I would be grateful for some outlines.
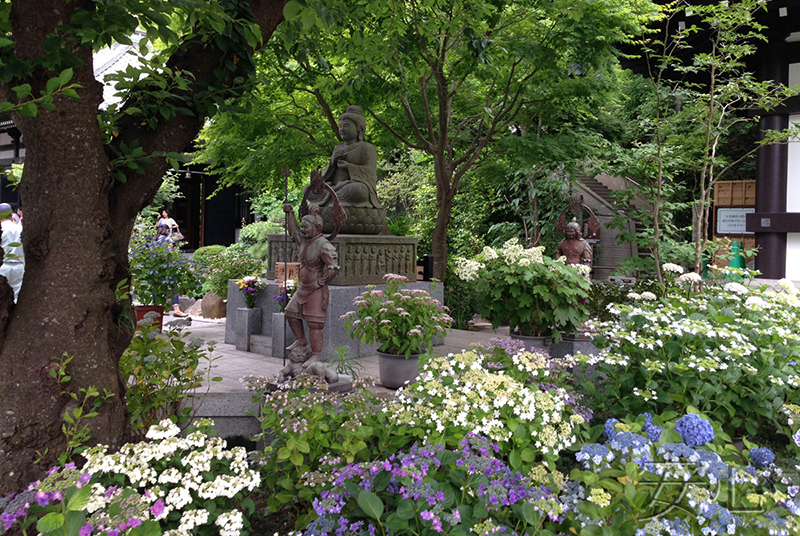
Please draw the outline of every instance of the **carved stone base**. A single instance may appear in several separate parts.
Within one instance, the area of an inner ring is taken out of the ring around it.
[[[389,273],[403,275],[413,282],[417,278],[416,257],[417,239],[410,237],[399,237],[387,235],[362,235],[340,234],[332,242],[337,251],[341,268],[336,278],[332,281],[333,285],[342,286],[376,284],[380,284],[384,274]],[[276,262],[297,262],[297,246],[289,239],[279,234],[270,234],[268,238],[268,279],[274,279]],[[288,259],[285,259],[284,248],[288,249]]]
[[[347,221],[340,230],[340,234],[355,234],[376,235],[380,234],[387,229],[386,218],[386,209],[382,208],[345,206],[344,209],[348,217]],[[327,235],[333,232],[335,228],[332,213],[332,207],[327,206],[322,208],[321,215],[323,219],[323,232]]]

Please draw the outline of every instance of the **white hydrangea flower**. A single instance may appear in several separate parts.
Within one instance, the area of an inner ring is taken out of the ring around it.
[[[673,263],[664,263],[661,268],[665,271],[673,273],[681,274],[685,273],[683,267]]]
[[[466,282],[474,281],[478,278],[477,274],[485,265],[476,261],[460,258],[455,259],[456,266],[455,270],[457,277]]]
[[[632,300],[636,300],[641,299],[642,296],[639,294],[635,292],[631,292],[627,294],[627,298]]]
[[[730,292],[734,294],[739,294],[739,295],[748,293],[748,289],[743,285],[739,283],[734,282],[730,282],[725,284],[723,288],[726,292]]]
[[[499,257],[495,249],[491,247],[487,246],[485,246],[482,253],[483,253],[484,259],[488,261],[497,259]]]
[[[147,439],[156,440],[165,439],[173,437],[177,437],[180,433],[180,428],[169,419],[164,419],[156,425],[151,426],[146,435]]]
[[[778,281],[776,285],[779,290],[786,292],[793,295],[797,294],[797,290],[792,281],[786,278],[783,278]]]
[[[652,301],[657,299],[656,295],[651,292],[646,291],[641,293],[641,298],[644,300],[648,300]]]
[[[689,272],[680,276],[677,280],[681,283],[694,283],[702,281],[701,275],[694,272]]]

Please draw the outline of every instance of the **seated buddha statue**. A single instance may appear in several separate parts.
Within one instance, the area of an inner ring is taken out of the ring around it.
[[[364,141],[366,120],[359,106],[349,106],[344,113],[339,116],[339,133],[343,142],[334,149],[330,160],[323,173],[323,180],[330,185],[337,195],[342,206],[347,207],[369,207],[379,209],[383,208],[378,199],[376,190],[377,174],[377,155],[374,145]],[[324,206],[331,204],[330,195],[327,191],[322,191],[317,197],[311,192],[304,192],[309,202]]]

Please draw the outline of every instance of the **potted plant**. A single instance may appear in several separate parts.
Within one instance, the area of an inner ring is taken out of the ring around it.
[[[385,387],[395,389],[416,378],[417,361],[420,354],[430,352],[435,338],[445,335],[452,323],[448,308],[435,299],[424,289],[405,289],[407,278],[396,274],[387,274],[382,277],[386,282],[385,291],[374,288],[367,290],[354,300],[355,311],[347,312],[342,318],[349,336],[369,344],[379,343],[378,351],[380,379]]]
[[[473,284],[479,295],[480,313],[484,318],[491,319],[493,327],[508,325],[511,336],[550,338],[557,343],[562,339],[561,333],[574,333],[580,328],[588,316],[587,301],[590,284],[586,276],[587,266],[565,264],[563,259],[553,259],[543,254],[544,247],[524,248],[515,238],[506,242],[501,249],[486,246],[476,259],[456,259],[456,272],[459,278]]]
[[[138,322],[148,310],[155,310],[163,316],[164,306],[168,303],[172,303],[175,294],[186,294],[197,290],[197,281],[193,273],[189,262],[181,254],[179,250],[170,248],[169,244],[163,243],[159,244],[145,237],[137,236],[132,239],[129,254],[131,277],[131,290],[134,300],[138,305],[134,308]]]

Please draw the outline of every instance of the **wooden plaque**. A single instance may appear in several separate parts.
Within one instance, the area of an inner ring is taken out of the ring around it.
[[[292,280],[299,278],[300,267],[300,263],[291,262],[287,263],[281,262],[276,262],[275,269],[275,280],[279,282],[283,282],[286,280],[285,271],[288,271],[288,279]]]

